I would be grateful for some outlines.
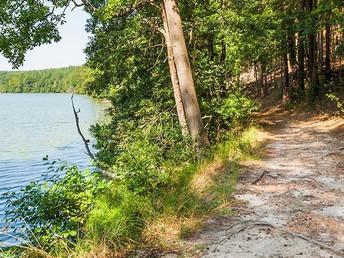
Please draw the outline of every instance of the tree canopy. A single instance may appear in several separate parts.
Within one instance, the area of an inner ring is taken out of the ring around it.
[[[3,0],[0,5],[0,51],[12,64],[14,68],[18,68],[24,61],[26,52],[40,45],[59,41],[61,39],[56,25],[63,22],[63,14],[55,14],[54,9],[60,6],[59,1],[50,1],[52,2],[56,2],[56,6],[50,7],[44,4],[44,1],[34,0],[17,1]]]

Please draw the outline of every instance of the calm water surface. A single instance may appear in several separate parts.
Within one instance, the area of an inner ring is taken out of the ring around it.
[[[49,161],[61,159],[72,165],[77,165],[81,167],[86,167],[90,164],[88,156],[85,155],[84,146],[82,141],[76,130],[74,116],[71,105],[71,94],[0,94],[0,195],[9,190],[15,190],[27,184],[31,181],[39,179],[46,169],[42,160],[44,156],[49,155]],[[97,121],[97,116],[101,116],[101,107],[97,105],[89,98],[83,95],[75,95],[74,100],[75,106],[81,110],[79,114],[81,128],[85,136],[92,141],[88,132],[88,128]],[[0,246],[2,242],[12,242],[8,235],[3,234],[2,228],[6,225],[2,220],[4,216],[5,206],[5,200],[0,196]]]

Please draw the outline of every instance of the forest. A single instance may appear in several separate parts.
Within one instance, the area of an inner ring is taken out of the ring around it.
[[[68,67],[66,68],[51,69],[27,71],[0,71],[0,93],[64,93],[68,92],[81,93],[85,93],[85,85],[88,79],[84,77],[86,68],[80,67]]]
[[[109,121],[92,126],[91,131],[96,140],[97,152],[93,160],[98,172],[92,173],[54,161],[46,160],[49,172],[41,182],[34,182],[17,192],[7,192],[7,206],[11,209],[5,214],[8,222],[26,221],[23,229],[28,245],[4,250],[4,255],[27,257],[133,257],[141,250],[148,250],[151,257],[159,257],[158,253],[171,252],[179,253],[183,247],[178,245],[176,239],[186,239],[201,228],[205,218],[211,214],[231,214],[232,196],[237,182],[240,160],[257,159],[257,128],[251,116],[265,103],[271,101],[297,106],[310,107],[334,105],[337,113],[341,115],[344,81],[344,2],[340,0],[211,0],[131,0],[108,0],[55,1],[26,0],[21,2],[5,0],[0,3],[0,51],[16,68],[21,65],[28,49],[60,40],[57,24],[63,24],[65,6],[82,7],[90,16],[86,29],[92,36],[86,47],[87,62],[82,73],[76,68],[30,72],[0,73],[0,92],[53,92],[74,90],[111,101],[112,105],[108,112]]]

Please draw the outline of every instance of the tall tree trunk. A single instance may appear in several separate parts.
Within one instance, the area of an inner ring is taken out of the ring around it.
[[[314,76],[315,70],[314,72],[315,58],[315,36],[314,34],[310,34],[308,37],[308,44],[309,48],[308,59],[308,74],[310,83],[310,87],[313,88],[314,86]]]
[[[308,34],[308,73],[310,80],[311,86],[312,88],[313,78],[313,72],[314,64],[315,42],[315,36],[313,33],[309,33],[311,34]],[[313,9],[313,0],[307,0],[307,10],[309,14]]]
[[[302,96],[305,92],[305,66],[304,59],[305,53],[304,44],[301,34],[302,36],[301,32],[298,32],[298,90]]]
[[[176,68],[174,60],[174,56],[172,47],[171,42],[169,30],[167,22],[166,13],[164,8],[162,8],[162,17],[164,28],[163,34],[164,34],[168,55],[168,60],[171,79],[173,87],[174,94],[177,111],[179,122],[181,126],[182,130],[182,133],[184,136],[189,134],[187,123],[184,110],[179,82]]]
[[[325,47],[326,51],[325,62],[325,82],[328,84],[330,82],[331,76],[331,61],[330,57],[331,53],[331,28],[330,24],[331,12],[329,11],[326,15],[325,34],[326,32],[325,39],[326,43],[325,41],[326,46]],[[331,2],[331,0],[327,0],[327,3],[330,4]]]
[[[226,45],[223,34],[221,37],[221,54],[220,59],[221,63],[224,63],[226,59]],[[221,3],[221,22],[222,26],[225,26],[225,22],[226,20],[223,14],[223,13],[225,9],[225,0],[222,0]]]
[[[289,57],[290,67],[295,67],[296,63],[296,55],[295,44],[296,46],[295,41],[295,36],[293,35],[288,35],[288,45]]]
[[[285,102],[289,100],[289,90],[290,86],[289,79],[289,73],[288,58],[288,54],[286,53],[282,55],[283,61],[283,92],[282,90],[283,101]]]
[[[277,73],[279,69],[277,69],[278,65],[276,64],[274,64],[273,71],[273,84],[276,89],[277,87],[278,86],[276,77],[277,77],[276,73]]]
[[[303,33],[305,32],[301,28],[305,27],[300,25],[300,29],[297,34],[298,38],[298,46],[297,44],[298,52],[297,56],[298,60],[298,66],[297,75],[298,87],[298,91],[302,97],[305,93],[305,43],[303,37]],[[303,17],[305,6],[305,0],[299,0],[299,10]]]
[[[318,81],[317,70],[317,66],[316,61],[317,63],[316,54],[316,35],[313,31],[308,36],[308,45],[309,49],[308,60],[308,72],[310,84],[311,100],[319,96],[319,92],[320,92],[319,86],[317,82]],[[314,10],[316,2],[317,1],[313,2],[313,0],[307,0],[307,9],[309,13],[311,13],[313,9]],[[316,24],[315,20],[313,24]]]
[[[261,90],[260,83],[258,77],[258,70],[257,65],[258,64],[254,63],[254,75],[255,79],[256,91],[256,96],[261,96]]]
[[[324,62],[324,44],[325,40],[324,39],[324,34],[322,30],[317,33],[317,51],[317,63],[318,67],[323,68]]]
[[[340,86],[344,87],[342,86],[344,86],[342,73],[343,68],[342,61],[342,55],[339,55],[339,61],[340,65],[339,72],[339,76]],[[340,41],[343,45],[344,43],[343,36],[342,32],[339,37],[340,37]]]
[[[163,0],[163,2],[166,14],[167,25],[174,57],[174,61],[177,73],[180,89],[182,101],[184,108],[185,115],[189,131],[192,138],[195,150],[198,151],[210,145],[207,134],[204,127],[195,89],[193,76],[182,28],[182,23],[177,2],[177,0]]]
[[[283,19],[281,25],[281,32],[283,32],[283,39],[281,42],[281,68],[283,79],[282,77],[281,84],[282,101],[286,102],[288,101],[290,96],[289,93],[290,89],[289,74],[289,65],[288,54],[290,50],[289,43],[290,28],[289,25],[290,25],[286,19]]]
[[[260,67],[260,82],[261,96],[265,96],[264,97],[268,95],[268,89],[266,79],[266,64],[264,63],[262,63]]]

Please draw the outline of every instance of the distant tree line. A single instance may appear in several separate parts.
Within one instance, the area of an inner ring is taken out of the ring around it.
[[[0,93],[62,93],[66,92],[83,93],[85,92],[85,84],[87,81],[86,68],[79,66],[70,66],[70,67],[54,69],[35,70],[29,71],[0,71]]]

